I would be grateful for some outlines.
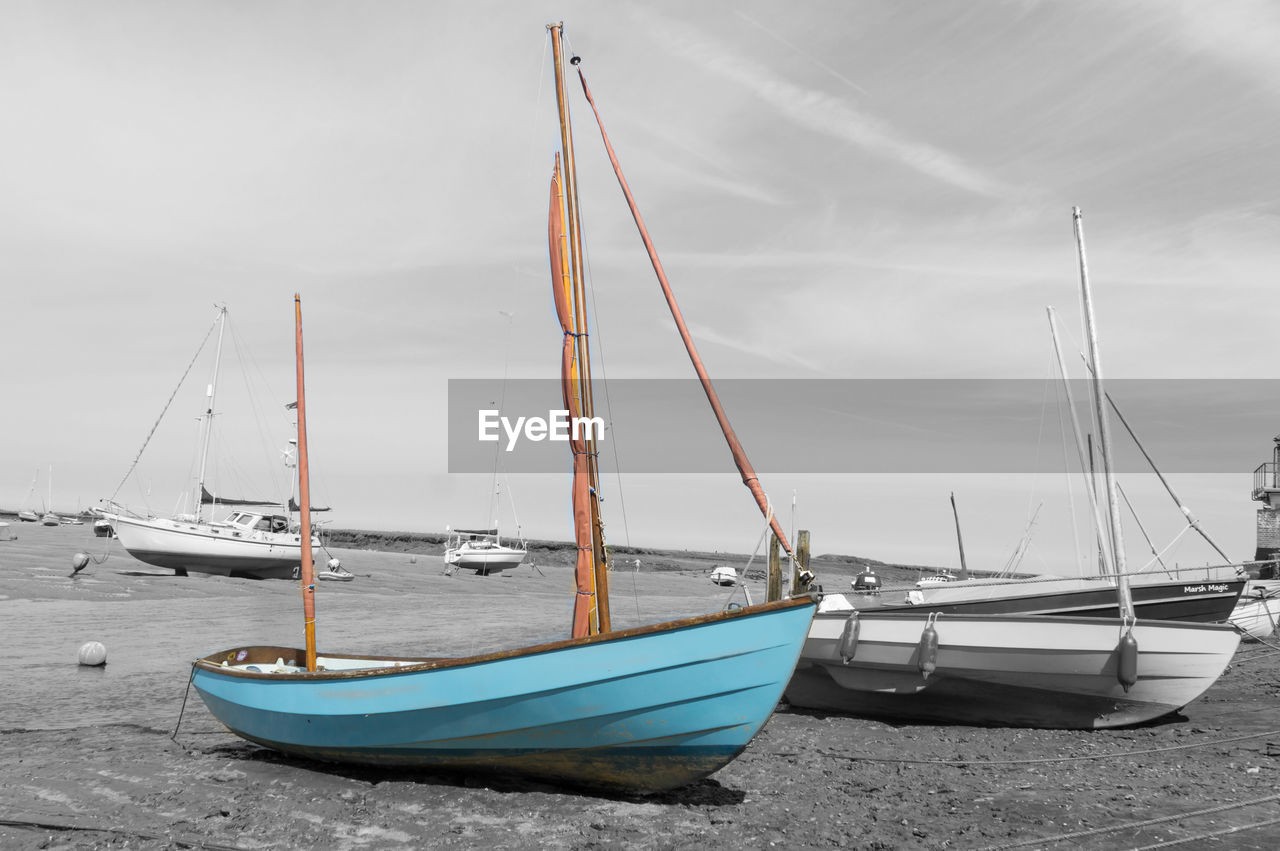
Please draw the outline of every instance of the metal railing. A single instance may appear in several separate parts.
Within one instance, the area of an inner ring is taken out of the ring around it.
[[[1268,489],[1280,489],[1280,463],[1273,461],[1262,463],[1254,472],[1254,493],[1257,494]]]

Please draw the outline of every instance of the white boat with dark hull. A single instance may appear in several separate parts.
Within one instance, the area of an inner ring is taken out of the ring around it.
[[[237,510],[221,522],[176,518],[146,518],[117,514],[109,517],[121,545],[135,558],[148,564],[181,572],[185,571],[256,578],[293,578],[301,562],[301,534],[286,516]],[[312,538],[313,553],[320,541]]]
[[[859,595],[865,605],[857,612],[848,597],[829,597],[815,619],[785,697],[800,708],[948,723],[1090,729],[1142,723],[1177,711],[1202,695],[1226,669],[1239,643],[1239,634],[1232,624],[1140,619],[1137,603],[1143,584],[1128,573],[1100,365],[1079,208],[1072,210],[1080,257],[1081,291],[1089,348],[1088,364],[1106,496],[1106,523],[1091,488],[1087,490],[1101,562],[1096,600],[1080,579],[991,583],[987,600],[980,599],[981,579],[909,590],[912,606],[883,606],[877,594]],[[1172,591],[1173,600],[1228,601],[1241,590],[1213,575]],[[1105,607],[1104,617],[1079,617],[1071,608]],[[1157,612],[1169,596],[1156,589],[1150,609]],[[1082,469],[1089,470],[1080,441],[1076,441]],[[971,613],[963,607],[985,605],[990,609]],[[1081,434],[1073,412],[1073,431]]]
[[[1127,632],[1119,619],[1013,615],[977,616],[867,611],[814,621],[785,698],[795,707],[903,720],[1074,729],[1106,728],[1140,723],[1175,712],[1201,696],[1227,668],[1239,642],[1239,634],[1230,625],[1140,622],[1134,626],[1136,677],[1130,687],[1121,682],[1124,652],[1119,648]]]
[[[445,553],[445,562],[452,567],[475,570],[477,574],[485,575],[495,570],[499,571],[522,564],[527,555],[527,548],[522,541],[518,546],[504,545],[496,528],[483,530],[456,530],[452,532]]]
[[[864,611],[901,612],[924,611],[951,614],[1025,614],[1094,617],[1120,617],[1115,583],[1107,577],[1044,577],[1020,579],[1000,578],[956,580],[908,590],[900,595],[881,588],[870,594],[851,593],[844,596],[848,606]],[[1155,573],[1130,573],[1128,578],[1136,615],[1141,619],[1215,623],[1225,622],[1236,607],[1248,577],[1238,565]]]

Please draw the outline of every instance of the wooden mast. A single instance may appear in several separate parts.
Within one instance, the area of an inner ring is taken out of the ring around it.
[[[1122,528],[1112,454],[1110,432],[1102,381],[1102,374],[1091,293],[1089,284],[1081,210],[1073,206],[1073,221],[1078,250],[1081,284],[1081,295],[1087,334],[1092,393],[1098,427],[1110,524],[1109,541],[1117,582],[1121,615],[1131,619],[1135,617],[1131,594],[1126,573],[1126,564]]]
[[[300,295],[295,293],[297,402],[298,480],[299,490],[301,567],[300,580],[304,612],[304,626],[306,646],[306,671],[316,671],[316,658],[315,611],[315,583],[311,534],[308,458],[305,406],[302,316]]]
[[[580,215],[576,177],[576,165],[564,75],[563,22],[548,24],[552,45],[556,93],[564,166],[564,188],[569,264],[568,272],[573,290],[572,306],[577,368],[577,381],[579,416],[588,421],[594,417],[590,362],[589,332],[586,303]],[[607,553],[599,502],[598,456],[594,429],[587,428],[585,437],[587,466],[590,494],[592,553],[596,616],[592,631],[602,633],[611,632],[609,603]]]
[[[950,496],[951,506],[953,510],[953,515],[955,522],[960,563],[960,571],[959,578],[966,581],[969,577],[963,545],[960,522],[958,516],[958,511],[953,491]]]

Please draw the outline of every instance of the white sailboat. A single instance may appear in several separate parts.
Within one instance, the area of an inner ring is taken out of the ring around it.
[[[49,468],[48,487],[49,499],[47,505],[47,509],[40,519],[40,523],[45,526],[57,526],[61,525],[61,518],[52,509],[53,496],[52,481],[52,468],[50,464]]]
[[[503,543],[497,527],[483,530],[468,530],[460,529],[451,531],[445,555],[445,562],[452,567],[472,569],[482,576],[494,571],[517,566],[523,562],[527,555],[527,548],[522,540],[515,546]]]
[[[22,522],[39,522],[39,516],[33,508],[35,490],[38,480],[38,467],[34,475],[29,491],[20,508],[17,514],[18,519]]]
[[[498,484],[498,469],[496,458],[493,481],[493,495],[490,506],[491,527],[483,529],[463,529],[449,530],[445,553],[445,560],[450,573],[459,568],[475,570],[478,575],[486,575],[495,570],[500,571],[520,565],[527,558],[527,544],[520,533],[519,520],[515,517],[516,542],[503,543],[498,524],[501,501],[501,490]],[[514,503],[512,503],[512,513],[514,518]]]
[[[189,571],[256,578],[293,578],[302,561],[302,536],[299,526],[291,520],[287,504],[235,499],[217,499],[206,488],[206,475],[227,310],[219,307],[219,331],[212,381],[208,389],[206,409],[202,416],[202,434],[197,489],[199,497],[193,512],[170,517],[134,514],[117,505],[94,511],[109,522],[124,549],[137,560],[183,574]],[[214,521],[205,515],[205,506],[219,504],[237,507],[222,521]],[[311,548],[320,546],[318,539],[311,537]]]
[[[796,707],[907,719],[996,725],[1091,729],[1140,723],[1177,711],[1202,695],[1227,668],[1240,638],[1232,625],[1173,621],[1137,621],[1126,566],[1101,372],[1079,210],[1073,210],[1080,259],[1081,291],[1088,334],[1094,409],[1101,443],[1109,524],[1094,512],[1101,553],[1120,614],[1119,618],[1013,614],[962,614],[937,612],[922,604],[913,611],[853,610],[841,596],[824,600],[825,612],[815,619],[785,697]]]

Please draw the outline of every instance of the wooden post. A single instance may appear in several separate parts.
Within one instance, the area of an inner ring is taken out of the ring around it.
[[[797,544],[795,552],[795,566],[793,572],[792,595],[798,595],[807,591],[807,584],[802,586],[800,579],[800,574],[808,569],[810,556],[810,534],[808,530],[798,530],[797,535]]]
[[[771,533],[768,558],[768,571],[766,601],[773,602],[782,599],[782,581],[780,551],[780,544],[776,534]]]

